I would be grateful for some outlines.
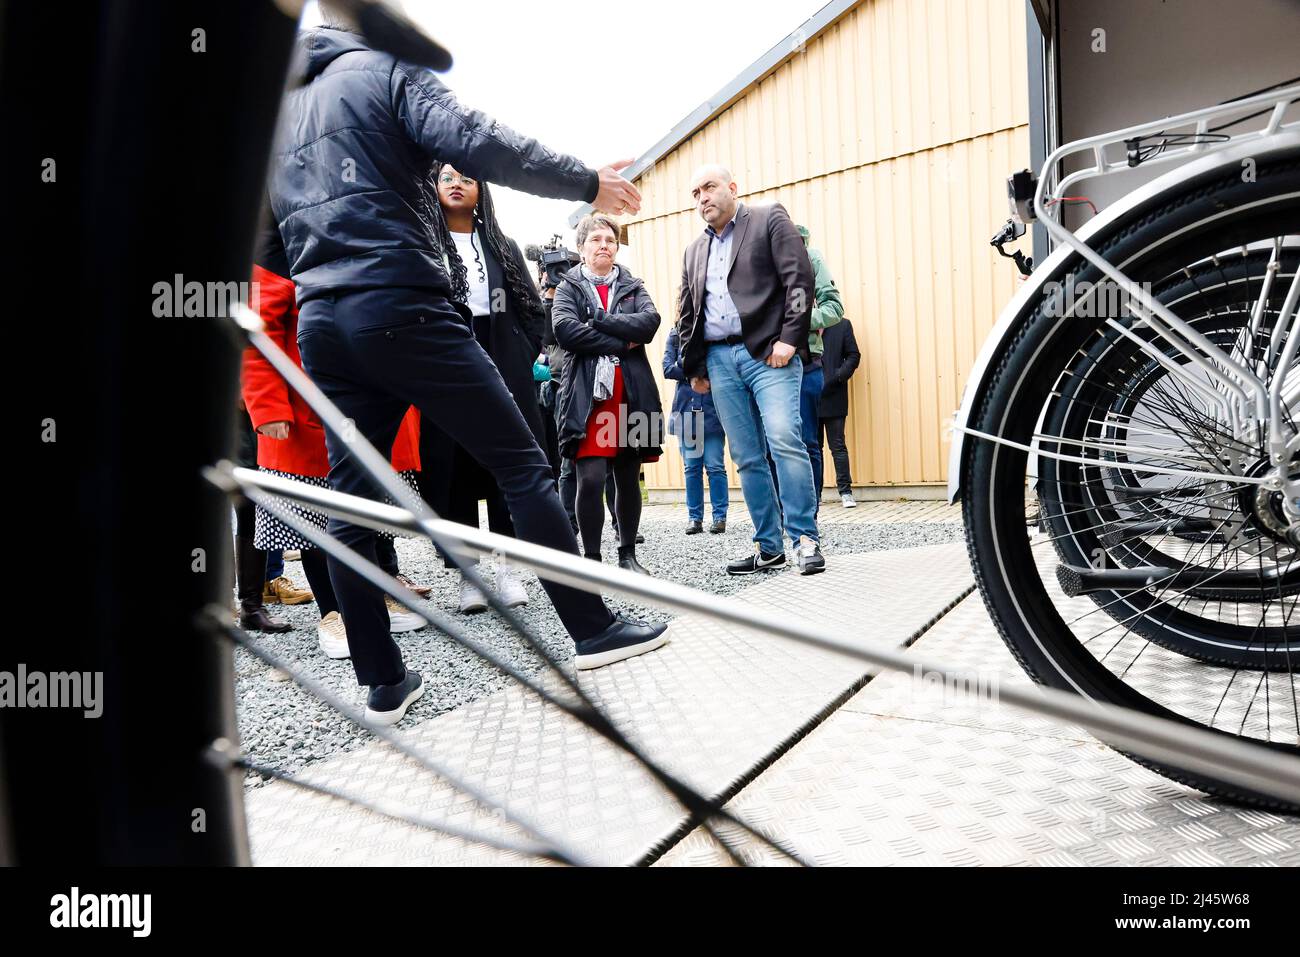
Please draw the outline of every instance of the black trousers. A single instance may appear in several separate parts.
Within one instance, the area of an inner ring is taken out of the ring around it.
[[[425,489],[427,484],[421,481],[422,495],[441,517],[474,528],[479,528],[479,499],[486,500],[488,527],[491,532],[511,537],[517,537],[505,498],[491,477],[463,447],[456,445],[452,451],[445,501],[441,508]],[[427,468],[426,463],[433,462],[433,456],[426,456],[424,450],[424,437],[432,429],[421,429],[421,453],[422,469]],[[444,554],[444,564],[449,568],[455,567],[451,559]]]
[[[819,419],[820,443],[829,445],[836,476],[837,489],[840,494],[851,494],[852,488],[849,459],[845,439],[845,431],[846,417]],[[824,474],[818,474],[817,479],[821,482]]]
[[[242,612],[250,613],[263,606],[263,592],[266,580],[267,553],[255,547],[254,540],[255,506],[251,500],[241,498],[235,508],[236,520],[235,545],[236,593]]]
[[[554,409],[540,408],[544,433],[545,446],[544,450],[551,464],[553,473],[557,483],[559,480],[562,466],[558,443],[558,427]]]
[[[562,505],[568,517],[573,531],[577,534],[578,527],[576,513],[577,480],[574,468],[574,459],[560,455],[560,469],[558,477],[558,489]],[[558,431],[560,411],[560,406],[557,400],[553,416]]]
[[[320,548],[313,548],[302,549],[301,562],[307,582],[312,592],[321,618],[340,609],[328,573],[328,557]]]
[[[429,290],[392,288],[332,294],[302,304],[297,338],[306,372],[352,422],[356,430],[384,454],[389,453],[408,405],[412,405],[463,447],[492,474],[504,496],[520,539],[578,554],[576,540],[557,495],[550,466],[493,363],[474,338],[464,318],[439,294]],[[330,574],[348,632],[353,664],[360,685],[393,684],[406,674],[400,651],[391,637],[383,595],[334,559],[329,560]],[[592,636],[612,623],[612,615],[599,597],[567,587],[542,582],[563,624],[576,641]],[[375,498],[379,492],[349,450],[346,439],[327,434],[332,489]],[[364,558],[374,562],[376,533],[331,517],[328,531]]]
[[[515,538],[513,522],[503,495],[488,476],[481,475],[481,468],[471,454],[458,445],[453,454],[453,460],[448,510],[440,517],[476,528],[479,526],[479,499],[485,499],[487,506],[489,531]]]
[[[400,571],[393,538],[376,536],[376,553],[378,566],[388,574],[395,577]]]
[[[321,618],[339,610],[339,605],[329,576],[328,557],[324,551],[315,547],[301,550],[301,562],[308,585],[312,592]],[[393,539],[376,535],[376,553],[378,566],[390,576],[397,576],[400,571]]]
[[[251,500],[241,497],[236,502],[235,548],[236,594],[242,611],[251,612],[262,606],[267,564],[266,552],[254,546],[255,506]],[[238,440],[238,465],[249,468],[256,468],[257,438],[247,411],[241,408],[237,416]]]

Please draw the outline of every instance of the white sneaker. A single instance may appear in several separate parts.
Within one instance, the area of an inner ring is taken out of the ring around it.
[[[400,633],[414,631],[426,626],[428,622],[422,617],[409,611],[390,596],[386,596],[385,600],[390,620],[390,633]]]
[[[825,570],[825,560],[820,550],[818,542],[806,536],[801,536],[795,550],[797,566],[801,575],[808,575],[820,573]]]
[[[332,659],[345,659],[350,657],[350,651],[343,622],[337,611],[332,611],[322,618],[317,629],[319,647],[326,656]]]
[[[841,503],[844,508],[856,508],[857,504],[851,493],[843,493],[841,496]]]
[[[496,588],[505,606],[513,608],[527,604],[529,599],[522,582],[513,568],[507,564],[498,564],[496,576]]]
[[[481,591],[476,587],[467,581],[463,581],[461,586],[460,593],[459,612],[467,614],[481,612],[487,609],[488,605]]]

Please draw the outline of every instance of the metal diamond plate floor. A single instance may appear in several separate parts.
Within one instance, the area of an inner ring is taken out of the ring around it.
[[[798,852],[823,865],[1025,865],[1058,866],[1178,865],[1300,865],[1300,819],[1226,805],[1148,771],[1095,742],[1084,731],[991,703],[980,703],[899,674],[887,674],[870,683],[741,792],[728,806],[750,823],[776,828]],[[1004,686],[1029,683],[999,638],[978,594],[969,596],[912,647],[913,652]],[[711,836],[697,830],[669,851],[659,863],[678,866],[724,865],[730,862]],[[1193,698],[1198,664],[1170,655],[1168,686],[1185,700]],[[780,865],[785,860],[726,825],[719,831],[741,850],[746,863]]]
[[[614,722],[654,757],[705,794],[727,796],[862,683],[864,669],[854,661],[687,614],[672,622],[672,643],[655,653],[582,675],[582,684]],[[685,811],[634,761],[530,693],[513,688],[409,730],[406,739],[510,809],[519,811],[601,863],[632,863],[675,841],[691,823]],[[744,601],[778,615],[815,614],[844,635],[872,644],[901,645],[950,607],[972,586],[964,548],[954,544],[834,558],[825,574],[806,579],[791,572],[778,573],[741,593]],[[530,864],[531,858],[468,844],[326,797],[274,783],[248,793],[246,804],[253,861],[258,864]],[[518,841],[523,833],[381,743],[312,766],[299,777],[359,796],[397,814],[415,815]]]
[[[606,712],[648,752],[704,793],[730,799],[729,808],[819,865],[1300,865],[1300,820],[1223,804],[1148,771],[1096,743],[1084,730],[948,692],[905,675],[887,674],[862,686],[862,668],[851,661],[688,614],[672,623],[673,642],[657,653],[583,675],[583,685]],[[529,693],[514,688],[412,729],[405,738],[501,802],[604,864],[654,860],[663,866],[725,866],[728,856],[636,763]],[[865,642],[899,645],[932,623],[913,651],[1000,687],[1030,683],[1001,642],[976,593],[958,601],[972,586],[963,546],[943,545],[837,558],[826,574],[808,580],[785,572],[741,592],[743,600],[779,615],[818,613],[827,623]],[[535,859],[466,843],[277,782],[247,795],[253,861],[259,864],[531,864]],[[399,815],[416,815],[501,837],[522,839],[524,834],[380,743],[311,767],[303,778],[361,796]],[[1115,648],[1114,665],[1141,677],[1175,710],[1199,715],[1206,666],[1154,647],[1125,655],[1122,643]],[[769,848],[728,824],[718,828],[748,864],[788,863]],[[1056,596],[1080,629],[1112,627],[1088,600]]]

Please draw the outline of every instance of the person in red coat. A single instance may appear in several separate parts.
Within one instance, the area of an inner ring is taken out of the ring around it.
[[[241,383],[243,399],[257,436],[257,464],[262,471],[328,489],[329,464],[323,424],[306,402],[256,349],[249,346],[243,353]],[[267,334],[300,368],[302,364],[297,343],[298,312],[293,284],[276,224],[268,220],[262,227],[252,277],[258,291],[257,306]],[[328,573],[326,556],[297,531],[259,506],[256,510],[254,543],[258,549],[301,549],[304,572],[322,615],[317,634],[322,651],[331,658],[349,658],[346,634]],[[391,465],[413,489],[418,490],[415,476],[419,469],[419,411],[409,408],[391,450]],[[432,589],[416,585],[400,573],[391,537],[380,535],[378,553],[381,566],[422,597],[427,597]],[[409,612],[390,598],[387,603],[393,632],[416,630],[426,624],[423,618]],[[327,515],[284,499],[282,503],[296,516],[325,531]]]

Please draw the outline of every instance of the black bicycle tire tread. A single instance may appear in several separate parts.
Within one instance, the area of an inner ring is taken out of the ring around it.
[[[1051,685],[1023,652],[991,605],[992,582],[985,572],[968,510],[973,507],[969,500],[969,490],[977,484],[974,467],[978,442],[977,438],[964,447],[959,472],[961,480],[964,536],[974,577],[1001,639],[1023,671],[1038,684]],[[1100,241],[1095,237],[1089,240],[1090,247],[1103,257],[1140,231],[1192,204],[1236,185],[1236,176],[1210,179],[1130,218],[1119,220]],[[1241,805],[1300,815],[1300,805],[1253,792],[1184,769],[1154,761],[1118,748],[1111,748],[1134,762],[1168,779],[1229,802]],[[1007,374],[1012,361],[1017,359],[1024,340],[1040,326],[1044,296],[1026,304],[1016,319],[1012,334],[1004,341],[991,371],[984,376],[979,403],[973,409],[972,421],[984,426],[998,385]],[[1268,165],[1268,169],[1279,174],[1300,172],[1300,155],[1292,153]],[[1089,264],[1076,254],[1063,261],[1056,274],[1062,277]]]

